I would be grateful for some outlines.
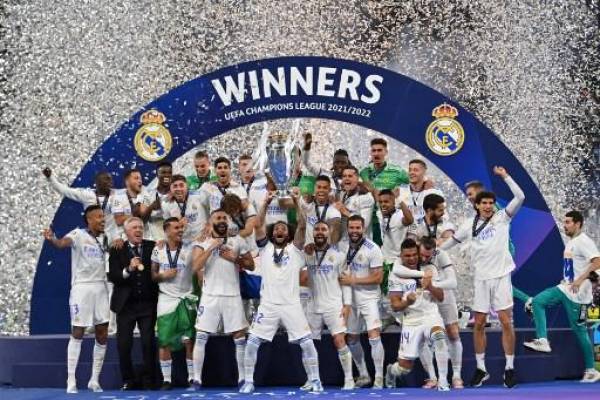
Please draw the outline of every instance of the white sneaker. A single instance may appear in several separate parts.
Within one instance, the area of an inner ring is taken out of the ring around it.
[[[439,391],[450,391],[450,386],[448,382],[439,382],[438,380],[437,389]]]
[[[344,381],[344,386],[340,389],[343,390],[353,390],[356,388],[355,383],[353,379],[349,379]]]
[[[311,386],[311,392],[323,392],[324,390],[324,389],[320,380],[321,379],[316,379],[312,381]]]
[[[253,383],[247,382],[245,382],[243,386],[240,388],[239,393],[245,394],[249,394],[253,392],[254,392],[255,388]]]
[[[66,393],[73,394],[79,393],[78,392],[76,381],[73,379],[69,379],[68,381],[67,379],[67,384]]]
[[[374,385],[373,383],[372,389],[383,389],[384,385],[384,378],[380,376],[376,377],[375,376]]]
[[[591,370],[586,370],[586,371],[583,377],[580,381],[580,383],[594,383],[600,381],[600,372],[594,369],[589,369]]]
[[[360,376],[356,379],[355,384],[355,386],[360,388],[363,387],[368,386],[371,382],[371,381],[370,377],[365,375],[366,376]]]
[[[523,345],[528,348],[535,351],[549,353],[552,351],[548,341],[546,338],[536,338],[531,341],[527,342],[524,342]]]
[[[310,380],[307,380],[304,385],[300,387],[300,390],[305,391],[310,391],[312,388],[312,382],[311,384]]]
[[[103,390],[97,381],[92,381],[91,379],[88,383],[88,389],[94,392],[103,392]]]

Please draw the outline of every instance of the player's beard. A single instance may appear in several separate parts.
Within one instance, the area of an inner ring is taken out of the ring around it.
[[[320,248],[325,246],[327,242],[327,238],[324,236],[315,236],[314,238],[314,242],[317,247],[321,247]]]
[[[228,224],[224,222],[220,222],[220,223],[213,224],[213,229],[219,236],[223,237],[227,234],[228,228]]]
[[[350,240],[353,244],[357,244],[362,238],[362,234],[354,233],[349,233],[349,236]]]

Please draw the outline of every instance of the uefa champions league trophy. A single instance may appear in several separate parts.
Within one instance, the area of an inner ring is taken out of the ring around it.
[[[290,188],[292,183],[294,171],[299,160],[298,148],[295,144],[294,135],[279,131],[279,132],[270,133],[267,138],[265,145],[265,150],[270,175],[277,189],[276,196],[280,199],[287,198],[291,198],[290,193]]]

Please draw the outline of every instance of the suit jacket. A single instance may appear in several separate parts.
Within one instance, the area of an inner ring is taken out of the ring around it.
[[[121,249],[110,248],[109,257],[109,267],[108,278],[114,285],[113,291],[110,303],[111,310],[116,313],[120,313],[129,299],[137,294],[133,292],[143,293],[143,297],[149,301],[156,303],[158,296],[158,285],[152,281],[151,274],[151,256],[156,242],[147,240],[143,240],[141,245],[142,247],[141,255],[142,263],[145,267],[143,271],[138,271],[129,272],[129,277],[124,279],[123,272],[128,267],[133,255],[130,249],[130,243],[126,241]]]

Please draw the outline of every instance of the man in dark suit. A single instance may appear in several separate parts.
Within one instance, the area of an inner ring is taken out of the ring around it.
[[[110,253],[108,278],[115,284],[110,304],[111,310],[117,314],[117,341],[120,366],[123,382],[122,390],[133,390],[135,383],[135,378],[131,355],[131,351],[133,344],[133,332],[137,322],[141,338],[143,357],[142,389],[152,389],[155,383],[156,359],[155,331],[158,291],[158,286],[151,278],[151,255],[155,244],[153,241],[143,240],[144,227],[141,218],[131,217],[125,221],[124,226],[127,240],[120,249],[111,248]]]

